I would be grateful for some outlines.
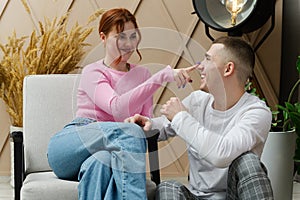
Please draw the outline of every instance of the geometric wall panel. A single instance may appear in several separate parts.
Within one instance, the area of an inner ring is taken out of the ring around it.
[[[55,17],[59,18],[67,12],[70,11],[69,24],[71,27],[76,21],[81,25],[85,25],[90,15],[100,8],[108,9],[116,7],[124,7],[134,13],[136,17],[142,33],[142,40],[140,44],[141,51],[143,58],[139,64],[147,66],[153,73],[166,65],[170,65],[174,68],[182,68],[193,64],[202,59],[206,48],[210,45],[210,40],[205,36],[203,26],[196,15],[191,14],[194,10],[191,0],[88,0],[22,0],[28,5],[29,13],[24,7],[21,0],[0,0],[0,42],[4,43],[15,29],[18,36],[28,35],[35,29],[39,29],[38,21],[44,22],[45,17],[51,20]],[[160,161],[165,168],[161,170],[162,175],[171,176],[179,176],[186,175],[188,167],[184,144],[178,137],[166,142],[160,144],[161,151]],[[97,31],[97,27],[99,19],[88,25],[96,28],[94,31],[87,39],[87,43],[92,45],[86,49],[86,53],[80,64],[83,66],[87,64],[103,57],[104,53],[104,48],[100,41]],[[155,104],[162,104],[171,94],[182,98],[188,94],[191,90],[197,89],[197,81],[195,81],[189,86],[190,90],[176,90],[176,85],[172,84],[167,84],[165,88],[161,88],[155,95]],[[0,134],[5,134],[9,128],[9,123],[0,123]],[[5,110],[1,105],[0,116],[1,122],[9,120],[2,120],[8,118]],[[1,164],[10,159],[6,157],[0,157]],[[9,168],[0,170],[10,174]],[[273,60],[280,59],[280,56],[273,56]]]

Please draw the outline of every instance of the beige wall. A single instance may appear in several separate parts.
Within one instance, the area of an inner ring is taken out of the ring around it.
[[[0,176],[8,176],[6,175],[10,174],[10,145],[8,136],[9,130],[9,119],[8,115],[5,111],[6,108],[1,99],[0,102]]]
[[[154,72],[168,64],[177,68],[188,66],[202,59],[205,51],[210,45],[210,40],[206,37],[203,24],[199,21],[197,16],[190,13],[194,11],[191,0],[113,0],[67,0],[63,1],[51,0],[25,0],[28,4],[32,14],[27,13],[20,0],[0,0],[0,43],[7,43],[7,38],[15,29],[18,36],[29,35],[34,28],[38,27],[38,21],[43,21],[45,16],[51,19],[56,16],[59,17],[69,10],[71,11],[70,20],[70,26],[77,20],[82,26],[86,23],[88,18],[93,12],[99,8],[126,7],[135,14],[142,31],[143,36],[140,48],[144,59],[139,63],[147,66]],[[279,81],[281,33],[281,14],[282,2],[278,0],[276,6],[276,25],[274,31],[257,52],[257,64],[255,72],[260,84],[267,99],[272,106],[277,102],[277,96],[279,89]],[[169,176],[187,174],[188,169],[184,143],[177,138],[160,144],[160,161],[163,168],[162,172]],[[9,146],[6,140],[9,128],[9,119],[7,114],[3,102],[0,102],[0,151],[0,175],[10,175],[10,167]],[[169,97],[175,95],[183,98],[190,92],[198,87],[197,81],[195,81],[187,89],[178,91],[175,85],[171,84],[167,84],[167,89],[161,89],[156,93],[155,100],[158,104],[165,102]],[[81,62],[82,66],[103,56],[103,46],[99,43],[97,31],[94,31],[87,40],[92,46],[86,49],[87,54]],[[261,31],[258,31],[243,37],[254,44],[268,26],[267,24]],[[211,30],[211,34],[216,37],[225,33],[217,33]],[[197,80],[198,76],[195,72],[192,77]],[[98,22],[91,24],[96,27]],[[137,60],[133,57],[132,61]]]

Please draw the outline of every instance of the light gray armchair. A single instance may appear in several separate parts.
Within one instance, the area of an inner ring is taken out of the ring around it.
[[[78,182],[69,181],[58,179],[52,171],[48,164],[46,152],[49,140],[51,136],[74,118],[76,103],[76,91],[79,78],[80,75],[74,74],[54,75],[34,75],[28,76],[24,79],[23,108],[23,132],[15,132],[11,134],[14,141],[15,151],[15,199],[30,200],[36,200],[40,199],[47,200],[69,200],[77,199],[77,188]],[[149,162],[150,168],[151,180],[147,180],[147,187],[148,199],[153,199],[156,186],[160,181],[157,148],[157,134],[154,132],[147,133]]]

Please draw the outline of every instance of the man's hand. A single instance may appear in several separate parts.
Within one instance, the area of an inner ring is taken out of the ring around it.
[[[191,72],[197,68],[199,64],[198,64],[185,68],[177,69],[173,69],[174,73],[174,78],[179,89],[180,87],[184,88],[187,82],[192,82],[192,80],[189,74]]]
[[[139,114],[135,114],[135,115],[124,120],[124,122],[133,123],[135,123],[142,127],[143,127],[144,132],[145,131],[147,131],[151,130],[152,124],[152,120],[147,117],[143,116]]]
[[[161,114],[165,115],[170,121],[172,121],[175,115],[179,112],[184,111],[188,111],[186,107],[182,104],[179,98],[173,97],[168,101],[167,100],[166,104],[162,105],[162,108],[160,110]]]

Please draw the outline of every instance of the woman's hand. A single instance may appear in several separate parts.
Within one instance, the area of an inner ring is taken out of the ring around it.
[[[187,82],[192,82],[192,80],[189,74],[192,71],[197,68],[199,64],[198,64],[185,68],[177,69],[173,69],[174,73],[174,78],[177,84],[178,88],[182,87],[183,88],[184,88]]]
[[[143,116],[139,114],[135,114],[135,115],[124,120],[124,122],[133,123],[135,123],[142,127],[143,127],[144,132],[145,131],[147,131],[151,130],[152,124],[152,122],[150,118]]]

